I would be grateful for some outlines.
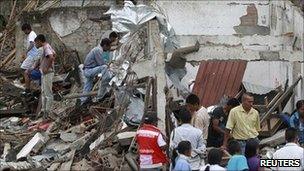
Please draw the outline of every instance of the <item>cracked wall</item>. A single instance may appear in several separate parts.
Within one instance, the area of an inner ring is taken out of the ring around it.
[[[156,2],[163,8],[169,19],[170,23],[175,30],[181,47],[192,45],[198,40],[201,46],[201,50],[197,53],[188,55],[189,60],[194,60],[198,61],[212,59],[233,59],[256,60],[278,60],[303,61],[303,36],[303,13],[299,12],[289,1],[277,1],[273,0],[269,1],[189,1],[177,1],[173,4],[169,1],[162,1],[160,0]]]
[[[266,1],[204,1],[174,1],[176,2],[158,0],[157,3],[164,9],[164,13],[168,16],[170,23],[175,30],[181,47],[185,47],[193,45],[197,40],[200,44],[200,49],[198,52],[186,55],[187,63],[186,68],[188,73],[182,80],[183,84],[187,84],[190,80],[195,80],[196,74],[192,75],[191,73],[196,73],[197,67],[191,66],[189,62],[199,62],[205,60],[235,60],[239,59],[246,60],[250,63],[257,61],[265,62],[268,65],[276,63],[288,63],[289,86],[300,74],[304,75],[304,58],[303,54],[304,48],[303,37],[304,39],[303,24],[303,13],[289,1],[278,1],[274,0]],[[297,100],[304,97],[304,83],[302,80],[297,87],[293,101]],[[272,73],[264,74],[270,77]],[[280,68],[275,69],[280,71]],[[293,73],[290,73],[291,69]]]
[[[90,6],[86,7],[58,7],[60,8],[49,9],[46,13],[42,15],[37,12],[32,13],[23,18],[21,22],[29,21],[32,25],[34,31],[38,34],[45,34],[47,37],[51,45],[55,46],[55,48],[60,48],[58,44],[59,44],[58,39],[54,38],[54,34],[50,34],[50,30],[52,30],[58,35],[60,40],[65,44],[67,48],[77,51],[81,59],[84,59],[87,53],[100,42],[101,37],[106,31],[111,30],[111,26],[110,17],[103,14],[105,12],[109,9],[109,6]],[[24,34],[21,35],[24,37]]]
[[[240,25],[236,26],[233,27],[237,34],[244,35],[256,35],[254,34],[263,35],[268,35],[270,34],[270,30],[269,27],[263,26],[258,25],[258,11],[255,4],[251,4],[247,6],[247,11],[246,9],[247,14],[240,17],[240,21],[241,21]],[[266,23],[266,19],[265,19],[261,22]]]

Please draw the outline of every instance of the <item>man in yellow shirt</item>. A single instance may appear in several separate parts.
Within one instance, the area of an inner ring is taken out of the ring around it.
[[[241,144],[242,152],[243,155],[244,153],[245,147],[247,140],[251,139],[255,139],[259,141],[257,137],[258,137],[260,129],[260,120],[258,111],[253,108],[252,108],[254,100],[253,96],[252,96],[248,94],[243,94],[242,99],[242,104],[232,109],[229,114],[228,119],[226,126],[226,132],[223,144],[223,147],[226,148],[228,139],[231,137],[236,140]]]

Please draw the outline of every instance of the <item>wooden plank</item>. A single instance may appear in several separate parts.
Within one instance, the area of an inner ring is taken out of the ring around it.
[[[282,90],[281,86],[276,89],[278,89],[278,93],[276,95],[269,103],[266,107],[267,108],[269,108],[275,104],[275,103],[284,92]]]
[[[294,83],[294,84],[287,89],[283,94],[274,104],[266,113],[267,114],[263,115],[262,120],[261,118],[261,123],[263,123],[271,113],[275,111],[277,108],[287,96],[291,93],[298,83],[302,78],[301,75]]]
[[[12,50],[9,55],[8,54],[2,62],[1,60],[0,69],[12,60],[16,52],[16,48]]]
[[[63,170],[67,171],[71,170],[71,167],[73,163],[76,150],[77,149],[73,149],[69,154],[69,158],[70,160],[64,163],[63,162],[59,170]]]
[[[12,24],[11,23],[15,10],[17,0],[15,0],[11,11],[10,16],[8,21],[7,26],[8,27]],[[8,32],[8,28],[7,28],[6,28],[4,33],[3,40],[1,45],[0,54],[2,52],[5,42]]]

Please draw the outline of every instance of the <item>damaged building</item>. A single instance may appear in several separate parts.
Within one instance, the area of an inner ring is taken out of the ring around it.
[[[304,98],[304,18],[302,2],[269,0],[249,1],[169,1],[164,0],[148,1],[142,0],[132,1],[110,0],[28,0],[24,1],[14,0],[12,1],[0,1],[1,10],[0,21],[1,26],[0,41],[0,78],[1,83],[0,94],[0,142],[0,168],[13,168],[18,170],[34,168],[52,170],[97,170],[101,168],[105,170],[137,170],[137,148],[135,138],[136,131],[143,121],[143,115],[149,111],[157,113],[159,129],[169,138],[174,125],[174,114],[184,103],[184,99],[191,93],[198,95],[202,105],[211,110],[213,106],[221,106],[230,97],[240,98],[245,91],[255,96],[254,107],[260,112],[261,124],[261,147],[265,147],[262,156],[266,157],[275,147],[284,143],[284,125],[279,116],[282,113],[291,114],[295,108],[295,103]],[[24,43],[25,36],[21,29],[22,23],[30,23],[35,33],[44,34],[56,52],[55,75],[53,82],[54,103],[52,109],[55,117],[48,121],[35,117],[41,109],[40,89],[37,85],[34,92],[30,97],[21,97],[21,92],[25,89],[22,83],[20,65],[25,48]],[[113,61],[110,67],[111,78],[97,77],[93,91],[86,94],[82,92],[84,78],[81,65],[91,49],[98,45],[105,34],[110,31],[116,31],[120,36],[120,46],[113,54]],[[92,102],[84,106],[77,105],[77,99],[82,97],[91,97]],[[228,153],[225,159],[230,159]]]

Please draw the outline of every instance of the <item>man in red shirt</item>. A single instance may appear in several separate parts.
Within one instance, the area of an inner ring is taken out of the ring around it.
[[[136,138],[138,146],[140,167],[140,170],[161,170],[166,163],[167,165],[168,160],[165,151],[167,145],[160,130],[156,127],[157,119],[156,114],[154,113],[148,113],[144,118],[144,123],[138,130],[136,134]]]

